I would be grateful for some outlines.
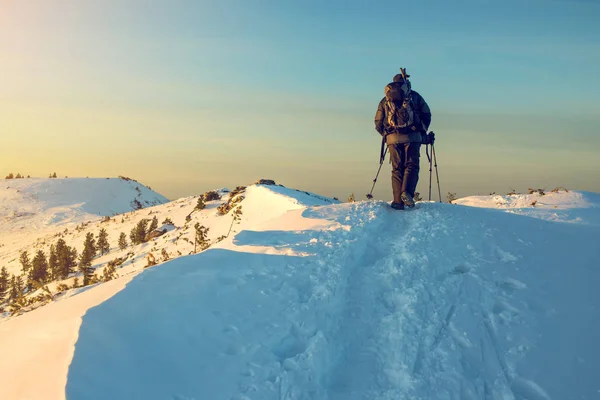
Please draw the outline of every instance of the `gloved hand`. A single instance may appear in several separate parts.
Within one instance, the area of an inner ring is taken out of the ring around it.
[[[427,140],[426,144],[429,144],[433,145],[435,140],[435,135],[433,131],[432,131],[427,134]]]

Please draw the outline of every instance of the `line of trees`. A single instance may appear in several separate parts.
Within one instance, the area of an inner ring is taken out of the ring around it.
[[[15,176],[12,172],[5,176],[5,179],[22,179],[26,177],[18,172]],[[28,178],[30,178],[29,174],[27,177]]]
[[[26,178],[24,174],[23,175],[19,173],[15,174],[11,172],[6,177],[5,175],[5,179],[18,179],[31,178],[30,174],[29,176],[28,174]],[[56,172],[49,174],[49,178],[57,178],[57,176]]]
[[[56,280],[64,280],[76,273],[81,273],[83,280],[83,285],[86,286],[97,281],[94,276],[93,259],[99,255],[109,254],[110,246],[106,229],[102,228],[96,237],[90,232],[86,234],[83,249],[80,255],[74,247],[69,246],[63,238],[59,238],[56,243],[51,245],[48,254],[42,250],[37,250],[31,259],[29,251],[21,251],[19,259],[22,269],[22,274],[10,275],[5,267],[0,268],[0,306],[4,303],[9,304],[22,301],[24,294],[42,287],[46,284]],[[125,234],[121,233],[119,240],[119,246],[122,250],[128,246]],[[74,286],[79,286],[78,278]]]

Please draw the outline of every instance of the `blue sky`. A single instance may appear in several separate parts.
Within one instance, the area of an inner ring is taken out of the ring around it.
[[[246,184],[261,177],[276,179],[283,184],[342,198],[354,191],[360,199],[368,191],[378,164],[379,138],[371,122],[385,85],[402,65],[412,76],[413,88],[424,96],[432,110],[442,189],[463,195],[556,186],[599,191],[600,89],[597,68],[600,63],[600,4],[592,1],[376,1],[258,1],[224,0],[219,2],[134,0],[26,2],[4,0],[5,14],[0,19],[0,57],[6,61],[0,68],[0,83],[7,89],[0,93],[0,132],[12,150],[0,160],[0,170],[44,176],[51,170],[69,176],[130,175],[172,198],[223,186]],[[390,200],[389,167],[386,163],[375,195]],[[427,165],[423,162],[419,191],[427,191]]]

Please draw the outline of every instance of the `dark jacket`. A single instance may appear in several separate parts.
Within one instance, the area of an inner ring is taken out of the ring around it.
[[[385,137],[387,144],[402,143],[411,143],[422,142],[422,134],[426,133],[431,122],[431,112],[429,107],[421,95],[415,91],[411,91],[411,100],[416,116],[416,122],[410,128],[406,128],[401,131],[398,131],[388,126],[384,105],[386,98],[384,97],[380,102],[374,119],[375,127],[379,134]]]

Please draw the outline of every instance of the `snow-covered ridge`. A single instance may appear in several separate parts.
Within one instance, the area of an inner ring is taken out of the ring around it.
[[[10,385],[0,385],[0,398],[89,399],[109,398],[250,400],[415,399],[594,399],[598,391],[596,371],[600,370],[600,325],[596,318],[600,300],[597,295],[599,249],[594,244],[600,231],[598,204],[593,195],[584,194],[589,206],[565,208],[574,223],[563,224],[511,212],[433,203],[419,203],[417,209],[398,213],[379,200],[346,204],[283,187],[257,185],[240,191],[242,216],[238,224],[233,218],[235,207],[226,215],[219,215],[216,208],[229,198],[225,190],[221,200],[207,202],[205,210],[194,211],[197,195],[85,226],[93,232],[100,226],[109,227],[113,239],[120,230],[132,228],[140,218],[172,218],[174,229],[152,241],[127,250],[136,252],[117,272],[133,272],[0,324],[0,343],[12,343],[1,348],[0,373]],[[173,259],[140,273],[145,254],[165,248],[172,258],[190,253],[195,222],[208,227],[211,242],[232,228],[232,234],[202,253]],[[571,194],[561,193],[564,205],[572,201]],[[109,258],[125,255],[114,249]]]
[[[453,204],[473,207],[497,209],[517,214],[558,222],[569,222],[600,225],[599,214],[597,210],[600,206],[600,194],[582,191],[571,191],[562,190],[549,192],[535,192],[528,194],[519,194],[476,196],[471,196],[455,200]]]
[[[93,216],[110,216],[134,210],[138,202],[143,207],[147,207],[165,203],[169,200],[145,186],[133,180],[118,178],[29,178],[4,180],[0,188],[0,222],[5,223],[28,216],[27,223],[40,227],[42,223],[46,225],[54,225],[70,222],[80,222]],[[0,228],[5,230],[1,224]]]

